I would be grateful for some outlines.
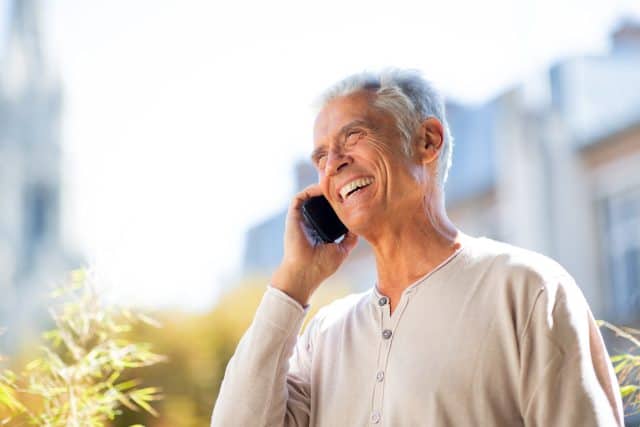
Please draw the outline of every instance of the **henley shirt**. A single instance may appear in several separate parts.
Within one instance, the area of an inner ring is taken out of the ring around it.
[[[391,316],[388,298],[374,286],[368,291],[342,298],[319,310],[301,336],[297,336],[308,308],[269,285],[252,322],[229,361],[212,416],[211,427],[288,426],[336,427],[379,426],[532,426],[557,427],[622,426],[622,407],[618,385],[601,336],[588,305],[573,279],[559,264],[543,255],[493,240],[463,235],[461,248],[431,272],[405,289]]]

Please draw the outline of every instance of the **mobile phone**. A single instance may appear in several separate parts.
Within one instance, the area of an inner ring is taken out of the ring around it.
[[[321,195],[310,198],[303,203],[301,211],[305,220],[312,229],[317,235],[317,237],[325,243],[332,243],[348,232],[346,227],[340,220],[335,212],[325,197]]]

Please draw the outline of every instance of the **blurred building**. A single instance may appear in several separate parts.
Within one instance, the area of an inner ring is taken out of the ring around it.
[[[0,44],[0,325],[9,329],[0,339],[3,349],[14,347],[39,320],[48,315],[40,304],[49,284],[59,279],[61,273],[71,265],[61,234],[61,210],[62,176],[60,140],[61,85],[46,60],[43,47],[39,13],[43,7],[35,0],[16,0],[3,3]]]
[[[612,35],[609,55],[567,58],[529,81],[508,91],[486,105],[475,108],[453,107],[450,111],[454,136],[458,135],[448,193],[454,196],[447,201],[451,217],[462,229],[472,234],[486,235],[547,254],[560,262],[576,278],[597,316],[619,323],[637,323],[640,319],[640,71],[640,24],[625,21]],[[476,165],[477,161],[490,163],[490,167]]]
[[[610,54],[568,58],[482,105],[472,106],[447,103],[447,111],[455,142],[453,165],[446,188],[448,210],[451,218],[462,230],[471,235],[490,237],[544,253],[559,261],[573,275],[585,294],[596,316],[620,323],[640,322],[640,71],[640,25],[626,21],[613,33]],[[272,271],[281,257],[285,212],[254,227],[248,234],[245,266],[248,271]],[[357,289],[369,288],[375,281],[375,272],[371,251],[363,244],[339,272]],[[310,175],[298,188],[315,181],[315,175]]]

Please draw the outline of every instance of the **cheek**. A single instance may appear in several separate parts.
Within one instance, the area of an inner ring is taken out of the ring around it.
[[[373,165],[378,172],[387,175],[390,173],[391,166],[396,160],[397,155],[389,146],[389,142],[381,138],[371,138],[368,142],[366,149],[363,154]]]
[[[318,183],[324,196],[328,198],[329,200],[329,181],[325,174],[319,173],[318,176]]]

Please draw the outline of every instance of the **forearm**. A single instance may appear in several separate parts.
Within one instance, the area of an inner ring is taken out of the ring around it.
[[[253,323],[242,338],[232,359],[229,361],[212,416],[211,426],[246,426],[250,425],[271,426],[286,425],[288,393],[287,384],[288,360],[296,343],[298,333],[306,312],[301,306],[275,289],[269,287],[255,315]],[[305,416],[291,413],[288,418],[295,420]]]

